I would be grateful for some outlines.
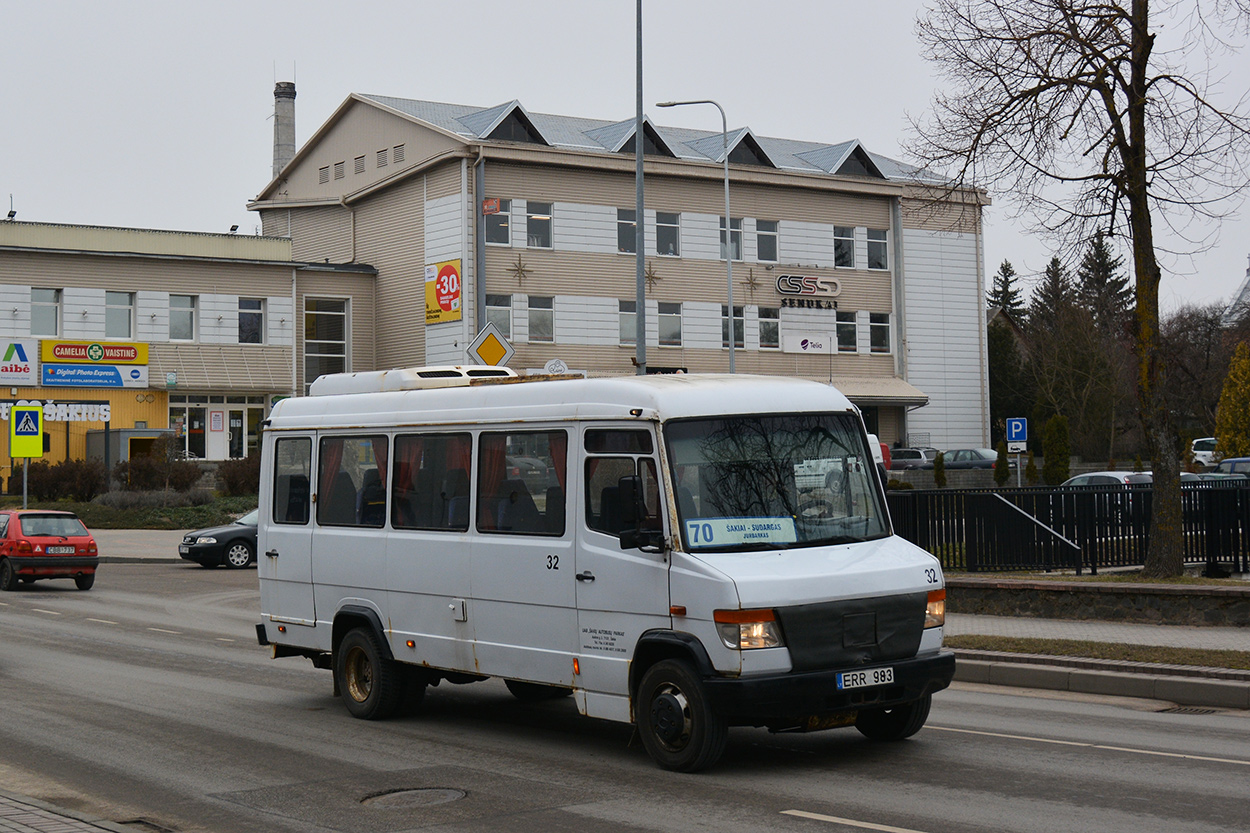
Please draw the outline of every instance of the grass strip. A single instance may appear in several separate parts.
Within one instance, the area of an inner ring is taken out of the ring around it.
[[[1182,648],[1072,640],[1010,637],[974,634],[945,637],[944,645],[950,648],[1036,654],[1150,663],[1250,670],[1250,652],[1227,650]]]
[[[1079,575],[1058,573],[1008,572],[980,572],[972,573],[960,571],[944,570],[946,577],[989,578],[1000,580],[1081,582],[1086,583],[1121,583],[1171,585],[1207,585],[1247,587],[1248,581],[1230,578],[1222,579],[1188,575],[1176,577],[1144,579],[1139,571]]]

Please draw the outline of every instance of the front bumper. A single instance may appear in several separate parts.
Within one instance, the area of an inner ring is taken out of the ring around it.
[[[955,659],[953,652],[943,651],[933,655],[866,666],[741,678],[712,676],[703,680],[713,709],[736,725],[758,725],[782,728],[802,724],[809,718],[868,708],[888,708],[910,702],[947,687],[954,677]],[[894,683],[880,686],[840,690],[837,685],[838,673],[888,667],[894,668]]]
[[[179,548],[179,554],[182,559],[192,561],[202,565],[211,564],[218,565],[223,563],[225,547],[221,544],[213,544],[203,545],[180,543]]]

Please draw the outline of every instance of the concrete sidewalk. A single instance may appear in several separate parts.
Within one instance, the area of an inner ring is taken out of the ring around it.
[[[134,826],[126,826],[56,806],[28,797],[0,790],[0,830],[15,833],[99,833],[103,831],[122,833],[135,830]]]
[[[182,560],[178,553],[178,545],[188,530],[146,530],[94,529],[92,534],[96,541],[102,563],[138,563],[168,561],[177,562]]]

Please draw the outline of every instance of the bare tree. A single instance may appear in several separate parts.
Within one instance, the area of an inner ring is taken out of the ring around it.
[[[1070,245],[1098,233],[1126,240],[1135,279],[1136,388],[1141,424],[1155,472],[1155,508],[1145,573],[1151,576],[1179,575],[1183,570],[1179,439],[1166,407],[1162,383],[1163,359],[1159,336],[1159,291],[1161,274],[1154,228],[1159,223],[1197,248],[1211,242],[1210,223],[1231,210],[1230,200],[1247,187],[1250,133],[1243,99],[1229,109],[1217,106],[1205,58],[1228,46],[1217,27],[1227,24],[1242,30],[1250,19],[1250,1],[1236,0],[1150,2],[1146,0],[934,0],[917,27],[924,49],[947,83],[926,122],[915,124],[914,154],[932,174],[947,176],[955,187],[983,186],[1004,193],[1041,230],[1054,233]],[[1190,36],[1179,50],[1157,49],[1151,9],[1188,24]]]

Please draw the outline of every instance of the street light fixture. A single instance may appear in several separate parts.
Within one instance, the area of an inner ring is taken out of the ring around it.
[[[729,370],[731,374],[735,373],[735,326],[733,298],[732,261],[732,219],[730,210],[727,134],[727,121],[724,109],[715,100],[702,100],[676,101],[661,102],[655,105],[662,108],[701,104],[711,104],[717,108],[722,118],[723,161],[725,206],[725,248],[727,275],[728,324]]]

